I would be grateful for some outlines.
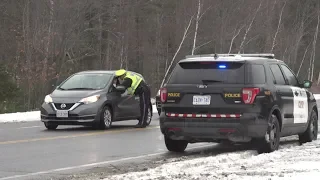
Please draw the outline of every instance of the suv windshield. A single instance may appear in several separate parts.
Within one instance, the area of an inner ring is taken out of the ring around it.
[[[61,85],[60,85],[59,89],[64,90],[97,90],[105,88],[108,83],[112,77],[112,74],[102,73],[92,74],[94,73],[87,73],[83,74],[78,74],[74,75],[66,81]]]
[[[245,80],[244,71],[244,64],[241,62],[182,62],[177,64],[168,82],[168,83],[173,84],[215,84],[219,83],[230,84],[243,84]]]

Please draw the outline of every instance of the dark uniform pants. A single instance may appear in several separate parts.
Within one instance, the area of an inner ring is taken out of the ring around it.
[[[150,106],[151,102],[150,96],[151,96],[150,88],[147,86],[141,86],[139,89],[140,107],[140,114],[141,116],[139,120],[139,124],[138,125],[146,126],[147,124],[146,125],[148,118],[148,110]]]

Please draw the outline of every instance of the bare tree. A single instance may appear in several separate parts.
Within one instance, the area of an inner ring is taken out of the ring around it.
[[[286,5],[287,1],[288,0],[285,0],[284,5],[283,5],[280,13],[279,18],[277,29],[274,36],[272,46],[270,52],[272,53],[274,49],[277,35],[278,35],[281,23],[283,11]]]
[[[235,29],[233,35],[232,40],[231,40],[229,49],[228,54],[231,52],[232,48],[235,38],[239,35],[241,31],[245,26],[241,26],[238,30],[237,32],[237,29]]]
[[[317,5],[317,24],[314,36],[313,45],[313,49],[311,58],[310,63],[309,73],[310,77],[309,79],[312,81],[313,81],[314,69],[314,64],[316,52],[316,46],[318,34],[319,29],[320,17],[320,11],[319,6],[320,6],[318,2]]]
[[[201,0],[198,0],[198,8],[197,15],[195,21],[196,21],[195,26],[195,31],[193,43],[192,54],[193,56],[196,47],[196,43],[198,31],[199,22],[200,18],[201,8]]]
[[[243,46],[246,40],[248,33],[252,27],[252,25],[256,17],[256,16],[260,9],[262,4],[262,0],[261,0],[259,5],[256,11],[255,12],[255,13],[248,27],[245,32],[245,34],[242,41],[240,46],[239,49],[238,53],[240,53],[243,48]]]
[[[168,67],[164,76],[161,84],[160,87],[162,87],[168,74],[168,73],[170,70],[176,57],[179,52],[184,41],[187,35],[189,29],[192,22],[193,17],[193,15],[190,19],[188,24],[185,30],[181,41],[179,46],[172,59],[169,66]]]

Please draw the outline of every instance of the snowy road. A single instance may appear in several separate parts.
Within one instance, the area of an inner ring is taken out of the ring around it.
[[[241,180],[252,179],[258,180],[281,179],[301,179],[305,178],[315,180],[320,178],[320,140],[319,140],[300,146],[293,141],[288,145],[282,145],[280,150],[272,153],[258,155],[256,151],[249,150],[216,155],[211,157],[199,158],[178,162],[168,163],[156,168],[141,172],[134,172],[126,174],[108,177],[103,180],[127,180],[132,179],[147,180],[151,179],[160,180],[166,179],[175,180],[194,179],[209,180],[214,179],[225,180],[237,179]]]

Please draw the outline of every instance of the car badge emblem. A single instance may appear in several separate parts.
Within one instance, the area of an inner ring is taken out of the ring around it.
[[[67,108],[66,107],[66,104],[61,104],[60,108],[61,107],[63,109]]]
[[[205,85],[199,85],[196,87],[201,88],[207,88],[207,86]]]

